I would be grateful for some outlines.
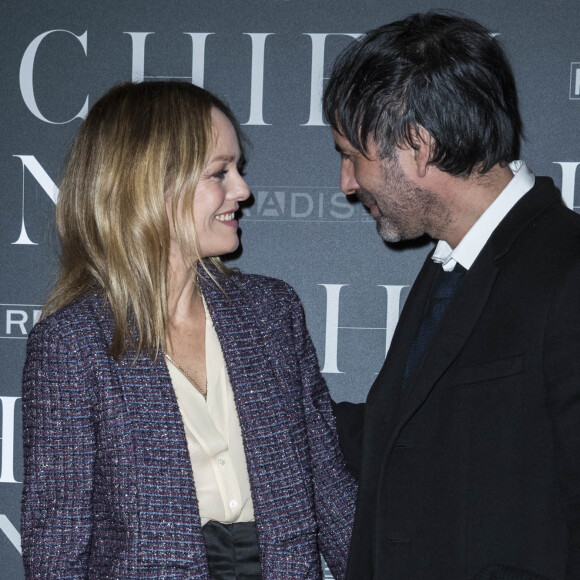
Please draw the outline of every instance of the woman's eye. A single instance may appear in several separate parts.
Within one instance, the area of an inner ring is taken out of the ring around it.
[[[228,171],[227,169],[223,169],[219,171],[215,173],[211,176],[217,179],[223,179],[227,173]]]

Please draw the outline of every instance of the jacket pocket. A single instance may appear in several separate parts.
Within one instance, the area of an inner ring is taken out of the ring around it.
[[[519,374],[523,372],[524,368],[523,355],[516,355],[487,362],[483,364],[466,367],[462,367],[456,370],[453,377],[453,383],[463,385],[490,381]]]
[[[472,580],[550,580],[547,577],[531,572],[522,569],[499,565],[492,565],[486,567],[473,577]]]

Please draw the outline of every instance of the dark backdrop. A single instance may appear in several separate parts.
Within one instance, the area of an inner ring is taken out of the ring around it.
[[[88,107],[111,85],[128,79],[180,77],[201,84],[226,100],[239,118],[252,144],[247,177],[255,199],[241,222],[243,252],[231,263],[244,270],[284,278],[296,288],[304,303],[307,319],[333,397],[361,402],[382,364],[401,306],[430,245],[394,248],[380,242],[372,219],[360,205],[349,203],[339,191],[339,159],[321,115],[320,94],[334,58],[352,37],[380,24],[431,8],[455,9],[475,18],[500,35],[515,70],[526,132],[521,155],[536,174],[550,175],[562,190],[565,203],[575,209],[580,203],[575,177],[580,158],[577,133],[580,108],[580,5],[577,0],[441,0],[436,4],[421,0],[316,0],[189,0],[124,2],[75,0],[4,0],[0,7],[1,118],[0,333],[0,578],[15,580],[23,577],[19,548],[19,509],[22,475],[20,382],[26,337],[53,282],[58,252],[54,229],[54,206],[63,159]]]

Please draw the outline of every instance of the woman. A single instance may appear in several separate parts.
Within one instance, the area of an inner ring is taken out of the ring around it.
[[[43,318],[30,335],[23,381],[25,476],[21,527],[25,569],[29,578],[209,578],[282,579],[320,578],[319,548],[337,578],[344,576],[355,488],[338,448],[328,392],[320,373],[297,296],[285,283],[273,279],[232,273],[217,258],[238,248],[236,212],[250,192],[241,174],[244,164],[239,128],[229,108],[207,91],[186,83],[155,82],[115,86],[93,106],[73,146],[59,194],[57,222],[62,249],[61,275],[45,307]]]

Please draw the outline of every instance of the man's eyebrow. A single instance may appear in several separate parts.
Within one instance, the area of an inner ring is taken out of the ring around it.
[[[358,157],[358,153],[359,153],[356,149],[352,148],[346,148],[346,149],[335,143],[335,149],[341,156],[346,157]]]

